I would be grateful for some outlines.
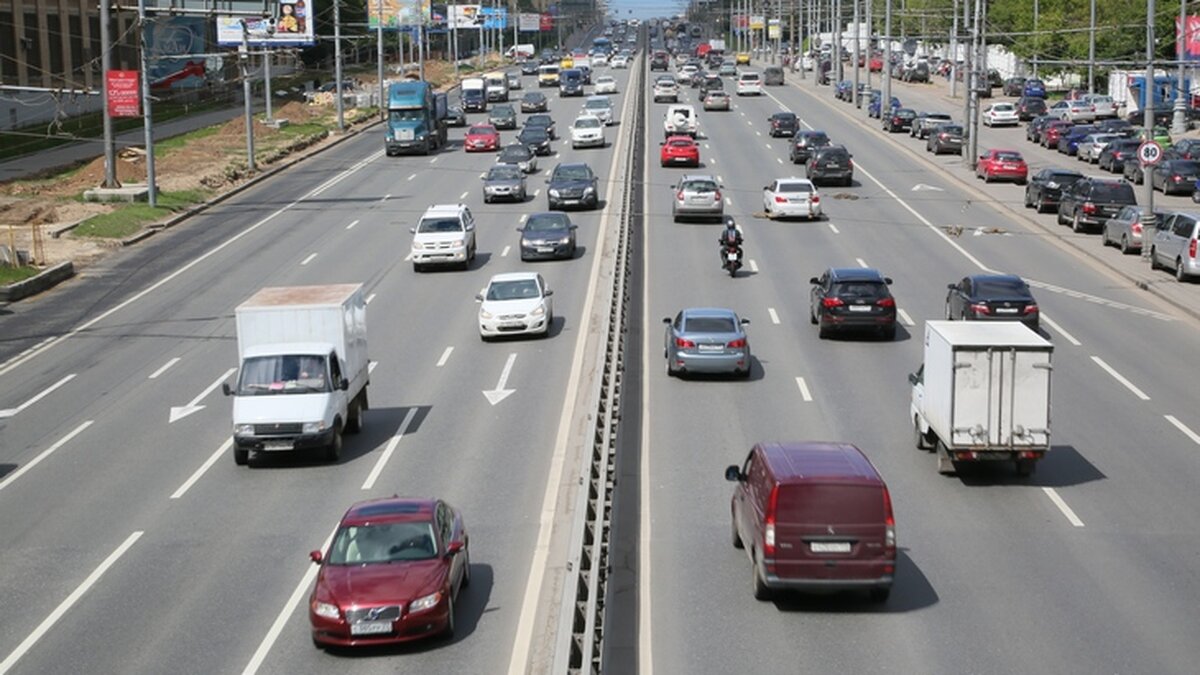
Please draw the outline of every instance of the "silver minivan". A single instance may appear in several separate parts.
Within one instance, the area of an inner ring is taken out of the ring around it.
[[[1197,247],[1200,236],[1200,216],[1187,213],[1171,213],[1157,225],[1151,245],[1150,261],[1152,269],[1162,268],[1174,271],[1177,281],[1187,281],[1200,275],[1200,252]]]

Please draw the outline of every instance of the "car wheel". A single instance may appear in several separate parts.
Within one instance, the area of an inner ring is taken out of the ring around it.
[[[1120,249],[1121,253],[1127,255],[1132,253],[1132,250],[1129,245],[1127,235],[1122,235],[1120,245]]]
[[[485,204],[489,204],[491,203],[491,199],[485,192],[483,199],[483,200]]]
[[[1032,459],[1020,459],[1015,461],[1016,472],[1019,477],[1028,477],[1032,475],[1036,466],[1036,461]]]
[[[929,444],[927,435],[921,432],[918,419],[914,414],[913,422],[914,444],[917,449],[925,451],[931,449],[931,445]]]
[[[882,329],[881,333],[884,340],[891,341],[895,340],[897,331],[895,325],[891,325]]]
[[[752,580],[752,586],[753,596],[756,600],[765,601],[771,598],[771,591],[766,585],[762,578],[754,556],[751,556]]]
[[[448,640],[453,638],[456,628],[454,596],[447,598],[448,606],[446,622],[446,626],[442,634],[443,638]]]
[[[1043,196],[1039,196],[1039,197],[1036,203],[1036,211],[1039,213],[1043,213],[1047,209],[1047,205],[1045,200]]]
[[[1084,227],[1081,221],[1078,211],[1076,211],[1073,217],[1072,222],[1072,231],[1076,233],[1080,233],[1084,232]]]
[[[665,359],[665,372],[668,377],[674,377],[676,373],[672,368],[670,358],[668,353]]]
[[[342,429],[340,426],[334,429],[333,437],[325,452],[325,458],[328,463],[337,463],[340,458],[343,445]]]
[[[818,324],[818,319],[816,314],[810,306],[810,322],[813,326]]]
[[[946,302],[944,314],[946,320],[954,320],[950,304]]]
[[[246,466],[249,462],[249,451],[244,449],[239,449],[235,447],[233,450],[233,458],[236,466]]]
[[[735,549],[744,549],[744,544],[740,537],[737,529],[736,520],[731,512],[731,543]]]
[[[1056,218],[1057,224],[1062,225],[1067,224],[1068,221],[1064,218],[1063,208],[1061,202],[1056,213]]]
[[[350,405],[348,412],[348,420],[346,426],[346,432],[352,434],[356,434],[362,430],[364,414],[363,407],[360,401],[360,397],[356,397]]]
[[[1186,282],[1189,276],[1186,272],[1184,264],[1181,258],[1176,260],[1175,273],[1175,278],[1180,282]]]
[[[471,576],[471,572],[469,551],[464,548],[463,555],[465,559],[464,563],[462,579],[460,583],[460,588],[466,588],[470,586]]]
[[[818,331],[818,337],[823,340],[829,338],[830,332],[828,328],[824,325],[820,325]]]
[[[1157,260],[1156,249],[1152,246],[1150,254],[1150,266],[1151,270],[1156,270],[1160,268],[1160,266]]]
[[[1030,194],[1029,190],[1024,191],[1023,206],[1026,208],[1033,208],[1033,203],[1030,198]]]

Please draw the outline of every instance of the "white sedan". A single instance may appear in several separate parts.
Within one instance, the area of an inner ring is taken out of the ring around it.
[[[617,84],[615,78],[609,75],[604,75],[596,78],[594,85],[594,90],[595,94],[617,94]]]
[[[604,135],[604,122],[595,115],[585,114],[577,118],[572,125],[570,133],[572,149],[583,147],[604,147],[606,143]]]
[[[594,95],[587,98],[581,112],[584,115],[592,115],[598,118],[607,126],[613,125],[613,112],[612,103],[608,96],[600,95]]]
[[[547,336],[553,323],[552,291],[540,274],[529,272],[495,274],[484,289],[475,297],[480,304],[478,320],[481,339],[487,341],[492,338],[504,335],[534,334]]]
[[[1014,104],[1005,102],[1001,102],[993,104],[984,110],[982,116],[982,123],[986,126],[1017,126],[1019,123],[1019,117],[1018,112]]]
[[[622,55],[618,55],[612,59],[610,66],[615,69],[624,69],[628,68],[629,62],[628,58]]]
[[[795,177],[775,179],[763,188],[763,209],[768,218],[802,217],[809,219],[819,219],[822,214],[820,196],[815,184],[811,180]]]

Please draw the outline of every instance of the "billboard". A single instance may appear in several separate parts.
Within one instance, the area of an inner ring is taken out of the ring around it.
[[[272,19],[244,18],[248,41],[251,46],[309,46],[315,43],[313,17],[315,13],[314,0],[280,0],[278,14]],[[243,17],[217,16],[216,21],[217,44],[223,46],[240,46],[243,39]]]
[[[1191,61],[1200,61],[1200,16],[1186,16],[1186,34],[1181,36],[1179,17],[1175,17],[1176,39],[1176,53],[1180,60]]]
[[[542,13],[539,18],[539,28],[541,32],[546,32],[554,30],[553,15],[549,13]]]
[[[147,76],[152,89],[177,89],[201,87],[206,81],[205,44],[206,18],[191,16],[159,16],[151,23],[146,35],[146,43],[149,56]]]
[[[781,32],[780,20],[772,18],[768,20],[768,39],[774,40],[780,38]]]
[[[480,6],[480,13],[483,18],[483,22],[482,27],[489,30],[504,29],[508,27],[507,18],[507,8],[486,7]]]
[[[756,16],[752,15],[749,21],[749,26],[751,30],[762,30],[765,25],[764,17],[761,15]]]
[[[458,29],[478,29],[483,27],[484,18],[480,10],[480,5],[448,5],[447,7],[450,27]]]
[[[522,32],[536,32],[540,30],[540,16],[536,13],[520,13],[518,16],[518,30]]]

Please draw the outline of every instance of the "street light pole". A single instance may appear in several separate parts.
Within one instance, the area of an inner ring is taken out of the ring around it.
[[[1089,42],[1088,81],[1088,94],[1095,94],[1095,83],[1094,78],[1095,56],[1096,24],[1096,0],[1090,0],[1090,19]]]
[[[860,57],[861,53],[860,44],[860,29],[859,0],[852,0],[853,4],[854,43],[852,56],[854,67],[853,87],[854,85],[853,100],[857,108],[861,108],[861,100],[859,87],[861,70],[860,65]]]
[[[1142,91],[1143,119],[1143,143],[1153,142],[1154,117],[1153,110],[1154,66],[1154,38],[1155,0],[1147,0],[1146,29],[1146,68]],[[1141,216],[1142,232],[1142,241],[1141,256],[1145,261],[1150,258],[1151,245],[1154,237],[1156,220],[1154,214],[1154,196],[1153,181],[1146,179],[1143,188],[1143,202],[1145,206]],[[1151,168],[1143,163],[1143,172]]]
[[[340,0],[333,0],[334,26],[335,54],[335,91],[337,118],[338,131],[345,131],[344,107],[342,83],[343,76],[342,67],[342,57],[340,23]]]
[[[950,47],[949,59],[950,63],[949,75],[950,79],[950,96],[954,98],[957,94],[957,76],[958,70],[957,65],[958,43],[957,39],[959,26],[959,5],[958,0],[954,0],[954,13],[949,43]]]
[[[157,207],[157,195],[152,120],[152,101],[149,78],[147,33],[149,29],[146,13],[146,5],[145,0],[138,0],[138,15],[139,19],[141,87],[143,110],[143,115],[148,193],[148,202],[151,207]]]
[[[1177,92],[1174,103],[1172,126],[1171,133],[1177,135],[1184,134],[1187,130],[1185,114],[1187,105],[1186,97],[1188,93],[1185,89],[1185,70],[1184,63],[1187,56],[1187,31],[1186,0],[1181,0],[1180,5],[1178,37],[1177,41],[1178,77]]]
[[[100,0],[100,27],[101,49],[103,129],[105,160],[105,175],[102,187],[106,189],[112,189],[120,187],[116,174],[116,154],[114,140],[112,118],[109,112],[108,104],[109,96],[107,77],[112,67],[110,30],[111,26],[110,7],[110,0]]]
[[[892,19],[892,0],[886,0],[885,9],[884,40],[884,58],[882,78],[882,94],[880,110],[882,116],[882,111],[886,109],[890,104],[891,96],[891,51],[892,39],[891,35],[892,27],[891,23]]]
[[[378,14],[377,27],[377,70],[380,118],[385,120],[387,104],[384,77],[384,53],[383,30],[384,16],[382,0],[377,0],[377,10]]]
[[[243,83],[244,115],[245,119],[247,154],[247,170],[252,173],[257,171],[255,156],[253,128],[252,97],[249,63],[249,30],[245,19],[241,19],[242,33],[242,42],[239,54],[240,71]]]

